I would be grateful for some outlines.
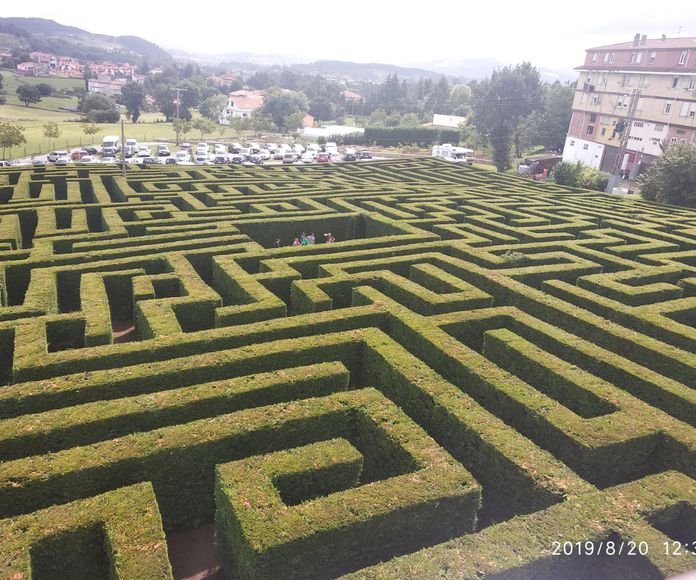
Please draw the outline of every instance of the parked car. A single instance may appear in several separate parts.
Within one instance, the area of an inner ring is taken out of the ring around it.
[[[173,157],[168,157],[164,159],[164,163],[167,164],[177,164],[178,162],[177,158]]]
[[[123,149],[123,153],[125,158],[131,158],[137,151],[137,147],[136,147],[129,145],[125,145]]]
[[[130,147],[135,150],[137,150],[138,146],[138,141],[134,138],[127,138],[125,142],[124,146]]]
[[[343,160],[348,162],[352,161],[356,161],[357,157],[356,152],[355,150],[351,148],[347,148],[344,153]]]
[[[77,149],[72,151],[70,155],[71,159],[76,161],[89,154],[85,149]]]
[[[296,162],[298,158],[295,152],[287,152],[283,154],[282,159],[283,164],[294,163]]]
[[[237,143],[233,143],[227,147],[229,152],[234,154],[238,154],[242,148],[241,144]]]
[[[34,166],[42,166],[46,165],[46,160],[45,160],[42,158],[33,158],[31,164]]]
[[[160,157],[166,157],[170,155],[170,151],[167,145],[165,144],[158,144],[157,147],[157,156]]]
[[[134,156],[140,158],[150,157],[152,154],[150,148],[146,146],[140,145],[137,152]]]
[[[96,158],[91,155],[85,155],[79,159],[80,164],[85,164],[94,163]]]
[[[190,162],[191,160],[190,154],[186,151],[182,150],[175,153],[174,158],[175,158],[177,162]]]
[[[159,158],[150,156],[151,157],[146,157],[142,158],[141,163],[145,165],[154,164],[160,164],[160,160]]]
[[[120,148],[108,146],[104,147],[102,147],[102,154],[106,156],[115,156],[120,150]]]
[[[563,160],[561,156],[551,156],[547,157],[534,159],[525,159],[522,163],[518,165],[517,172],[520,175],[529,175],[534,178],[535,177],[550,174],[558,163]]]
[[[261,165],[265,162],[264,161],[263,157],[259,154],[252,154],[249,158],[250,162],[256,165]]]
[[[226,146],[220,143],[216,143],[213,147],[215,156],[216,155],[220,155],[224,154],[228,152],[228,150]]]
[[[184,151],[188,151],[190,153],[192,149],[192,147],[191,143],[187,142],[183,142],[180,146],[180,149]]]
[[[197,152],[194,158],[195,163],[198,164],[211,164],[208,153],[204,152]]]
[[[265,161],[272,159],[272,155],[268,149],[260,149],[258,153],[262,158]]]
[[[225,164],[229,163],[229,157],[225,154],[214,155],[213,162],[216,164]]]
[[[68,152],[63,150],[57,150],[55,151],[51,151],[47,156],[47,160],[50,162],[55,163],[56,160],[61,156],[68,156]]]
[[[305,149],[303,145],[299,144],[294,144],[292,147],[295,152],[298,156],[301,156],[305,151]]]
[[[363,159],[370,160],[373,158],[372,153],[368,150],[363,150],[360,152],[359,159]]]
[[[82,148],[89,153],[91,155],[95,155],[99,153],[100,153],[100,149],[98,147],[94,146],[86,146]]]
[[[308,152],[303,153],[300,158],[300,162],[309,164],[314,162],[315,158],[315,154],[310,151],[306,151]]]
[[[69,164],[70,162],[70,156],[66,154],[67,155],[60,155],[55,161],[55,165],[58,166],[65,166]]]
[[[330,154],[325,152],[320,152],[316,155],[315,159],[317,163],[328,163],[330,160]]]
[[[245,156],[242,155],[237,153],[238,154],[232,154],[230,158],[231,163],[237,164],[241,164],[246,160]]]
[[[115,164],[117,161],[116,157],[112,156],[103,156],[101,160],[101,163],[106,164]]]

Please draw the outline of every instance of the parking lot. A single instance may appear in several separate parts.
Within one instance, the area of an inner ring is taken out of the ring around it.
[[[123,145],[118,139],[111,141],[105,136],[102,146],[94,146],[52,151],[45,155],[40,155],[14,160],[5,164],[42,166],[49,164],[61,165],[76,164],[86,165],[103,164],[121,164],[123,154],[127,164],[213,165],[218,164],[265,165],[280,165],[284,164],[307,165],[320,163],[351,162],[385,159],[373,156],[369,149],[364,148],[338,147],[334,142],[321,145],[315,143],[303,144],[245,143],[218,143],[200,142],[182,143],[179,147],[157,142],[138,143],[133,139],[127,139]]]

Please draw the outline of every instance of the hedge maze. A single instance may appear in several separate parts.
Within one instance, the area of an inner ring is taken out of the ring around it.
[[[167,539],[176,531],[214,522],[217,550],[231,578],[326,578],[349,574],[363,578],[664,578],[696,568],[696,212],[529,181],[428,159],[305,167],[131,167],[124,179],[115,167],[6,169],[0,172],[0,578],[172,578]],[[316,233],[316,245],[289,245],[301,232]],[[329,231],[337,242],[323,243]]]

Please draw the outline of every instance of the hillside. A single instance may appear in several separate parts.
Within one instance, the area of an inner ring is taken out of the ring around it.
[[[155,44],[136,36],[113,36],[91,33],[76,27],[63,25],[51,20],[39,18],[0,18],[0,45],[11,49],[20,48],[27,51],[43,51],[85,60],[98,61],[107,60],[121,62],[139,63],[145,60],[151,65],[158,65],[173,62],[171,55]]]

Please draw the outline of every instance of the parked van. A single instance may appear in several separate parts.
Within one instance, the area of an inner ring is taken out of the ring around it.
[[[102,150],[107,149],[115,153],[121,150],[121,144],[119,136],[105,136],[102,141]]]
[[[444,144],[442,145],[437,145],[433,146],[432,152],[431,156],[454,162],[465,163],[472,165],[474,161],[474,151],[471,149],[454,146],[450,144]]]

